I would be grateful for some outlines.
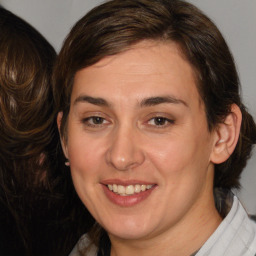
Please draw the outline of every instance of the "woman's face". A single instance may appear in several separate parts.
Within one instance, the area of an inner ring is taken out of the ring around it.
[[[64,151],[70,162],[72,176],[75,188],[82,201],[97,221],[101,225],[109,232],[110,236],[126,239],[140,239],[153,237],[195,220],[195,217],[207,213],[207,205],[212,194],[213,173],[214,169],[211,158],[215,138],[215,134],[208,131],[204,107],[197,90],[194,74],[190,65],[182,56],[177,45],[173,43],[156,43],[144,41],[136,45],[131,49],[123,53],[103,59],[94,65],[83,69],[76,73],[71,98],[70,112],[67,123],[67,140],[64,146]]]

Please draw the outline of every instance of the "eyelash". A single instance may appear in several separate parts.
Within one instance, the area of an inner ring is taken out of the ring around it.
[[[171,119],[161,116],[155,116],[149,119],[145,122],[148,126],[153,127],[157,129],[166,128],[175,123],[175,121]],[[100,116],[95,116],[92,116],[82,119],[82,123],[89,127],[95,128],[99,128],[105,125],[107,124],[105,123],[109,123],[106,119]],[[150,124],[150,122],[155,122],[152,124]]]
[[[103,123],[107,120],[105,118],[98,116],[92,116],[82,119],[82,123],[89,127],[98,128],[96,127],[101,127],[105,124]],[[92,122],[96,120],[97,120],[97,119],[103,122],[97,123],[90,123],[91,120]]]
[[[155,116],[157,117],[153,117],[146,122],[151,126],[155,126],[155,128],[159,129],[168,127],[173,124],[175,123],[175,121],[171,119],[161,116]],[[150,121],[152,121],[155,123],[153,124],[149,124]],[[163,122],[165,123],[163,124],[157,124],[156,122],[162,123]]]

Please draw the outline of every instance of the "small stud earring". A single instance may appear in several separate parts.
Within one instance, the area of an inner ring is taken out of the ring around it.
[[[69,160],[68,159],[65,163],[66,166],[70,166]]]

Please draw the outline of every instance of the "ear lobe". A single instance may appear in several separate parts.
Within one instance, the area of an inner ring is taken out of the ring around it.
[[[211,161],[216,164],[219,164],[225,162],[230,156],[233,152],[236,146],[237,142],[239,138],[241,124],[242,120],[242,116],[240,108],[235,104],[234,103],[231,107],[231,112],[226,117],[223,123],[218,124],[218,125],[215,131],[216,135],[215,141],[213,146],[213,150],[211,156]]]
[[[61,144],[63,152],[66,158],[69,159],[68,155],[67,142],[67,141],[64,135],[61,135],[60,129],[63,115],[63,112],[59,112],[57,116],[57,124],[59,132]]]

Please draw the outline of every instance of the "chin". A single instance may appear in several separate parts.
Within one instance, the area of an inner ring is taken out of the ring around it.
[[[114,236],[114,237],[125,240],[138,240],[147,236],[147,233],[145,232],[140,231],[142,230],[136,230],[122,231],[122,232],[119,230],[115,232],[109,232],[107,231],[110,236]]]
[[[148,236],[149,233],[151,233],[151,227],[141,221],[137,221],[137,222],[130,220],[125,220],[127,221],[117,222],[116,221],[115,225],[109,225],[110,228],[108,228],[106,224],[105,229],[110,235],[117,237],[121,239],[130,239],[128,240],[139,239]]]

